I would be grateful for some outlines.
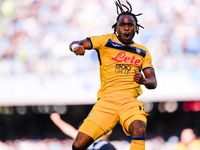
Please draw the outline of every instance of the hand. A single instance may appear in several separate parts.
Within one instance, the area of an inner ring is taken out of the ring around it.
[[[133,79],[136,83],[141,84],[145,84],[146,83],[146,79],[144,77],[141,72],[140,72],[135,69],[133,70],[135,70],[135,74]]]
[[[80,45],[74,49],[74,53],[77,55],[84,55],[85,54],[85,50],[83,46],[81,45]]]
[[[50,115],[50,119],[54,122],[55,122],[61,119],[59,114],[57,113],[53,113]]]

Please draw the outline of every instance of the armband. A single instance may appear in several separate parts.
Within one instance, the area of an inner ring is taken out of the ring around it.
[[[70,49],[73,53],[75,51],[73,50],[77,47],[81,45],[77,44],[72,44]]]

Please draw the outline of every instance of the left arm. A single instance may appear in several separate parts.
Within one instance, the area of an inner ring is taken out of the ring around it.
[[[148,69],[144,71],[145,78],[144,76],[143,76],[141,72],[139,72],[135,69],[134,81],[139,84],[141,84],[146,85],[144,86],[148,89],[155,89],[157,86],[157,82],[155,73],[154,69]]]

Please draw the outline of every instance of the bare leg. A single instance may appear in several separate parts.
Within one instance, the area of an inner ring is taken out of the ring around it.
[[[91,145],[94,141],[94,139],[86,134],[81,132],[78,132],[78,134],[74,142],[74,146],[79,149],[85,149]]]
[[[144,122],[140,120],[136,120],[132,122],[129,127],[129,131],[132,137],[145,137],[146,135],[146,126],[145,122]]]
[[[136,120],[132,122],[129,127],[129,131],[132,137],[132,140],[130,150],[145,150],[146,130],[146,126],[145,122],[144,122],[140,120]]]

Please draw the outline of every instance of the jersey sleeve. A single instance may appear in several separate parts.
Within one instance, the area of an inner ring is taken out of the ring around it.
[[[91,43],[91,48],[94,49],[99,49],[104,46],[105,46],[108,38],[106,37],[109,35],[103,35],[99,36],[90,36],[89,39]]]
[[[142,68],[143,71],[149,68],[153,68],[151,55],[150,54],[148,51],[149,50],[146,50],[146,54],[143,61]]]

